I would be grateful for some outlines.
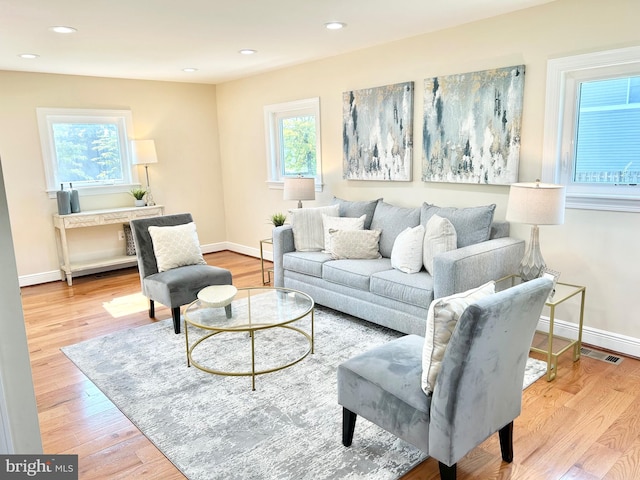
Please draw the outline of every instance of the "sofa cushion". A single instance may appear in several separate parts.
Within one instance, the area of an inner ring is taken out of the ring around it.
[[[289,211],[290,215],[294,239],[294,243],[296,251],[320,251],[324,249],[324,236],[322,214],[339,217],[339,205],[332,205],[330,206],[310,208],[293,209]]]
[[[426,228],[427,223],[432,216],[436,214],[451,221],[457,233],[457,247],[459,248],[486,241],[490,238],[491,231],[491,227],[496,206],[495,204],[484,206],[462,208],[446,207],[440,207],[424,203],[421,209],[421,216],[420,223]]]
[[[433,215],[427,223],[424,237],[423,252],[423,263],[428,273],[433,274],[433,260],[436,255],[445,252],[456,249],[457,245],[457,234],[455,229],[449,220],[438,215]]]
[[[323,213],[324,247],[324,252],[331,254],[332,252],[331,243],[330,230],[363,230],[366,215],[362,215],[359,217],[342,217],[328,216]]]
[[[434,299],[429,308],[427,319],[423,356],[422,388],[426,394],[430,395],[433,391],[447,346],[459,319],[466,308],[473,303],[495,292],[495,282],[491,281],[479,287],[460,293],[445,297]]]
[[[374,212],[378,203],[382,201],[382,198],[370,201],[349,201],[334,197],[333,204],[339,204],[339,213],[340,217],[359,217],[362,215],[366,215],[364,223],[364,229],[370,229],[371,224]]]
[[[433,297],[433,278],[424,270],[415,274],[409,275],[396,269],[377,272],[371,275],[370,284],[370,292],[377,295],[399,301],[422,308],[427,309]]]
[[[382,231],[380,238],[380,252],[383,257],[390,258],[396,237],[404,230],[409,227],[414,227],[420,224],[421,208],[411,208],[397,207],[381,201],[376,206],[370,228]]]
[[[287,253],[283,256],[283,266],[285,270],[292,271],[316,277],[322,277],[322,268],[323,264],[331,259],[331,255],[321,252],[299,252],[295,251]]]
[[[329,230],[331,250],[331,255],[333,259],[376,259],[381,257],[379,250],[379,245],[380,231],[376,230],[334,230]]]
[[[380,272],[387,270],[393,270],[389,259],[382,258],[373,260],[335,260],[327,262],[323,265],[322,274],[322,278],[327,281],[341,285],[366,291],[370,291],[370,281],[371,275]]]
[[[404,273],[411,274],[419,272],[422,268],[423,264],[423,248],[425,229],[421,224],[413,228],[409,227],[403,231],[397,236],[392,249],[391,257],[391,263],[394,268],[399,270]]]

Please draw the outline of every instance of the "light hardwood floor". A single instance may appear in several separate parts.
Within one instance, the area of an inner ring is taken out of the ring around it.
[[[44,451],[51,454],[66,453],[79,455],[80,480],[144,478],[168,480],[185,478],[139,431],[60,351],[60,347],[119,330],[146,324],[155,321],[148,318],[146,301],[141,297],[137,269],[127,269],[114,272],[77,278],[71,288],[64,281],[21,288]],[[523,393],[523,414],[514,422],[514,463],[501,463],[497,434],[493,436],[458,463],[459,480],[511,479],[516,480],[625,480],[640,479],[640,360],[627,358],[618,366],[584,357],[574,365],[568,353],[561,358],[556,381],[549,383],[541,379]],[[236,287],[261,285],[260,260],[229,252],[220,252],[204,256],[208,263],[231,269]],[[439,479],[437,461],[429,459],[404,476],[404,480]],[[155,314],[159,320],[171,317],[169,309],[158,305]],[[340,442],[340,432],[336,432],[336,441]]]

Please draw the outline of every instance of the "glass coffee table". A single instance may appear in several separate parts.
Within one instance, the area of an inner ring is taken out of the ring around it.
[[[255,390],[255,377],[287,368],[301,361],[314,351],[314,300],[305,293],[285,288],[267,287],[239,288],[232,302],[230,316],[224,307],[212,306],[200,300],[193,301],[185,310],[184,318],[187,364],[209,373],[228,376],[252,376],[252,390]],[[308,331],[302,329],[305,318],[309,319]],[[227,364],[217,364],[225,359]],[[260,358],[262,352],[267,358]],[[197,338],[190,338],[190,333]]]

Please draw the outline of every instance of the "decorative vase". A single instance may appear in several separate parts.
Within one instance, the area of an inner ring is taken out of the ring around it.
[[[63,184],[61,184],[60,190],[56,192],[58,211],[58,215],[66,215],[71,213],[71,192],[63,189]]]
[[[74,189],[73,190],[72,184],[70,181],[70,199],[71,213],[78,213],[81,211],[79,199],[79,194],[78,190]]]

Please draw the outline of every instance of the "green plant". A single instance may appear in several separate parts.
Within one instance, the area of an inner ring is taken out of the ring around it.
[[[270,220],[273,224],[276,227],[284,225],[286,218],[287,218],[285,214],[281,213],[274,213],[270,218]]]
[[[135,188],[130,191],[130,194],[137,200],[142,200],[147,192],[144,189],[140,188]]]

